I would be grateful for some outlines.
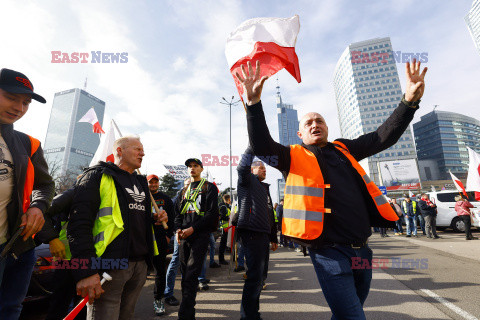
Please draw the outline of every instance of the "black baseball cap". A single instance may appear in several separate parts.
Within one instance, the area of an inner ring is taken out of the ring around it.
[[[12,70],[10,69],[4,68],[0,70],[0,88],[6,91],[11,93],[24,94],[30,94],[33,99],[41,103],[46,103],[46,100],[41,96],[33,92],[33,88],[34,89],[33,85],[28,78],[23,74],[17,71]]]
[[[185,161],[185,164],[188,168],[188,165],[192,162],[194,162],[198,164],[203,168],[203,164],[202,163],[199,159],[195,158],[190,158]]]

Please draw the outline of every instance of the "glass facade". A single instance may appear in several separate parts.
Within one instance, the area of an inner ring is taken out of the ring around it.
[[[480,121],[470,117],[456,113],[441,111],[433,111],[421,117],[421,120],[413,125],[417,152],[419,160],[436,160],[440,174],[440,179],[449,180],[451,178],[448,172],[449,170],[456,176],[461,179],[465,179],[467,176],[469,160],[467,146],[480,153]]]
[[[363,41],[349,45],[342,54],[336,66],[334,74],[334,87],[338,114],[342,138],[353,139],[363,134],[375,131],[390,115],[398,105],[402,97],[402,93],[390,39],[389,37]],[[384,161],[416,158],[411,130],[409,127],[394,146],[361,162],[370,177],[375,183],[380,184],[380,178],[378,172],[378,161]]]
[[[479,53],[480,53],[480,0],[474,0],[472,4],[472,6],[468,14],[466,15],[465,20],[469,31],[471,35],[475,45]]]
[[[101,125],[103,122],[105,107],[105,102],[97,98],[85,91],[80,89],[70,89],[55,94],[46,137],[44,149],[45,155],[50,167],[58,167],[54,175],[62,175],[68,172],[75,174],[80,173],[82,167],[87,167],[98,147],[100,140],[99,134],[93,132],[91,123],[78,122],[87,112],[93,106]]]

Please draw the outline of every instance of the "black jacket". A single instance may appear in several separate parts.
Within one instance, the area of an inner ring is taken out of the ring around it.
[[[51,207],[48,210],[45,215],[45,223],[41,231],[36,234],[35,239],[36,242],[46,243],[47,244],[54,239],[59,237],[59,233],[61,229],[61,221],[68,221],[68,217],[73,200],[74,192],[74,188],[71,188],[60,194],[54,197]]]
[[[239,166],[237,167],[238,175],[237,196],[238,194],[238,212],[233,216],[232,224],[237,226],[240,231],[242,229],[269,234],[270,242],[277,243],[277,225],[274,219],[273,205],[269,191],[269,185],[260,181],[251,171],[251,166],[254,156],[251,148],[249,147],[242,156]]]
[[[175,230],[184,229],[191,227],[194,229],[194,233],[188,238],[193,240],[198,233],[210,233],[218,229],[219,218],[218,199],[218,190],[215,185],[207,181],[203,186],[201,191],[197,198],[197,203],[200,202],[200,211],[205,213],[203,217],[195,213],[190,213],[180,214],[186,200],[184,200],[186,188],[181,189],[177,195],[176,200],[174,205],[175,209]],[[190,183],[194,187],[198,186],[200,181]]]
[[[9,236],[13,235],[18,229],[21,223],[21,218],[24,212],[22,208],[23,194],[29,156],[30,156],[30,139],[26,134],[14,130],[12,125],[4,124],[0,124],[1,133],[7,145],[12,156],[15,168],[14,185],[14,189],[12,193],[12,200],[7,206],[7,213]],[[41,145],[30,159],[33,165],[35,174],[30,206],[39,208],[44,214],[49,207],[55,192],[55,186],[51,176],[48,172],[48,166],[45,160]],[[35,247],[35,244],[32,238],[24,242],[22,237],[19,237],[12,248],[12,253],[18,256],[24,252]]]
[[[394,227],[395,223],[387,220],[381,216],[367,190],[362,178],[342,152],[336,149],[331,142],[323,147],[301,145],[316,156],[326,184],[330,184],[331,188],[325,190],[325,207],[333,209],[331,213],[324,214],[324,227],[322,235],[314,241],[298,241],[307,246],[320,247],[325,243],[331,242],[347,244],[362,242],[366,241],[371,234],[371,226],[380,227]],[[382,151],[394,145],[407,128],[413,117],[416,110],[400,103],[390,116],[376,131],[365,134],[355,139],[337,139],[346,145],[351,155],[358,161]],[[280,170],[286,178],[290,169],[290,146],[284,146],[272,140],[267,126],[261,103],[247,107],[247,123],[250,142],[255,155],[265,158],[269,164]]]
[[[120,175],[129,174],[110,162],[99,162],[99,164],[89,168],[87,168],[75,186],[74,200],[73,200],[67,232],[72,258],[87,259],[96,258],[96,254],[92,232],[94,224],[100,205],[100,184],[103,173],[113,177],[115,184],[120,208],[124,225],[124,231],[108,245],[102,257],[106,259],[129,259],[130,237],[136,237],[129,232],[129,213],[127,195],[125,188],[120,185],[118,181]],[[134,173],[132,174],[141,185],[147,196],[145,197],[146,209],[145,221],[146,227],[146,239],[149,251],[149,256],[146,263],[152,268],[153,246],[153,240],[151,231],[154,221],[150,213],[151,201],[148,195],[149,190],[147,181],[145,176]],[[96,270],[90,269],[90,262],[87,269],[78,269],[72,271],[76,282],[97,273],[101,274],[102,270]]]
[[[437,214],[437,210],[436,205],[432,207],[428,205],[426,201],[420,199],[417,203],[420,210],[421,215],[424,216],[436,216]]]
[[[155,225],[155,236],[159,239],[166,236],[166,237],[171,238],[174,233],[174,226],[175,212],[173,203],[169,196],[161,191],[158,191],[152,195],[159,208],[162,207],[166,211],[168,218],[167,224],[168,228],[166,231],[162,225]]]

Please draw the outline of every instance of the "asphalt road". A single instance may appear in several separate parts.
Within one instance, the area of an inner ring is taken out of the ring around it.
[[[407,238],[403,236],[392,236],[382,239],[377,233],[370,238],[370,245],[374,252],[374,258],[378,259],[385,268],[374,269],[371,291],[365,305],[366,319],[480,319],[480,240],[466,241],[463,235],[448,232],[438,232],[442,238],[437,240],[428,239],[422,236],[418,238]],[[286,248],[279,248],[271,257],[267,289],[262,292],[260,307],[263,319],[307,319],[330,319],[331,314],[322,294],[309,258]],[[211,281],[209,290],[197,293],[197,319],[238,319],[243,282],[242,274],[229,272],[227,267],[223,266],[219,269],[208,269],[207,276]],[[161,317],[155,316],[153,312],[153,276],[149,276],[137,305],[134,319],[177,319],[177,307],[167,306],[167,314]],[[38,305],[34,308],[27,308],[22,319],[43,319],[42,312],[46,306]],[[178,275],[175,290],[175,296],[180,299],[180,278]],[[478,230],[475,235],[480,236]]]

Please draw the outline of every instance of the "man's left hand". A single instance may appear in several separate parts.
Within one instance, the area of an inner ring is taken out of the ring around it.
[[[276,251],[278,248],[278,243],[271,242],[271,249],[272,251]]]
[[[43,227],[45,220],[42,212],[39,208],[31,207],[21,217],[22,221],[20,226],[25,226],[25,228],[22,232],[23,240],[26,241],[34,234],[40,231]]]
[[[189,228],[181,230],[184,231],[181,234],[181,238],[184,239],[185,239],[192,235],[194,231],[193,227],[189,227]]]
[[[428,68],[424,68],[420,74],[420,67],[421,63],[414,58],[412,63],[408,62],[406,64],[406,77],[407,81],[406,86],[405,100],[412,102],[417,101],[421,99],[424,93],[425,84],[424,80],[426,72],[427,72]]]

